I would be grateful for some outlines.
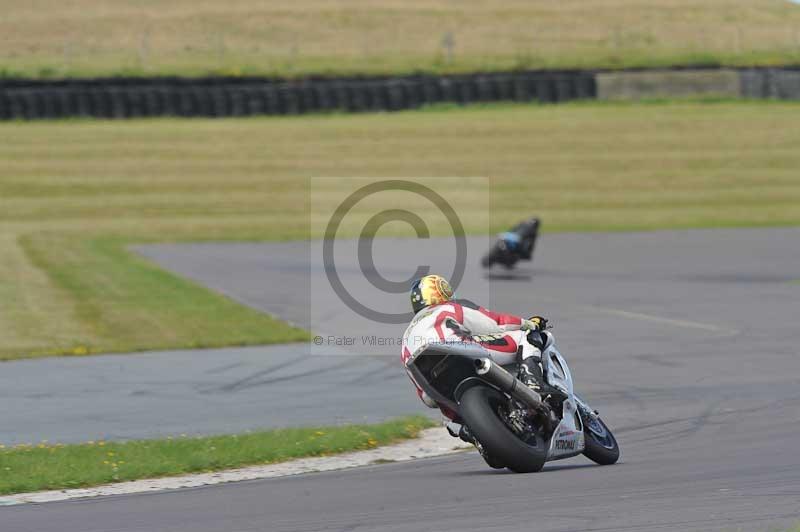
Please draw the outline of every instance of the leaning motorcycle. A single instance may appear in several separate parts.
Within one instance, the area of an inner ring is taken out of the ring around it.
[[[509,231],[499,234],[488,252],[482,259],[483,268],[489,268],[496,264],[501,264],[507,269],[513,269],[517,262],[521,260],[531,261],[535,247],[541,223],[538,218],[531,218],[518,224]]]
[[[473,443],[489,466],[498,469],[507,468],[517,473],[538,472],[547,461],[559,460],[582,454],[598,464],[607,465],[617,462],[620,452],[616,439],[596,411],[574,393],[572,375],[566,362],[555,346],[553,335],[544,331],[545,344],[542,349],[541,362],[544,380],[559,392],[540,397],[518,379],[521,363],[521,353],[490,353],[477,343],[461,342],[430,344],[406,362],[407,369],[419,386],[435,401],[455,413],[463,424],[462,437]]]

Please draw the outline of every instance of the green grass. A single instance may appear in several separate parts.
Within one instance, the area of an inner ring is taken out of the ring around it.
[[[101,441],[70,445],[52,444],[46,442],[0,449],[0,495],[47,490],[86,487],[131,480],[222,470],[251,465],[276,463],[303,457],[326,456],[350,451],[365,450],[416,437],[421,430],[436,425],[430,419],[422,416],[411,416],[373,425],[353,425],[328,427],[283,429],[234,435],[202,437],[180,437],[157,440],[140,440],[125,442],[105,442]]]
[[[638,104],[582,103],[559,106],[506,104],[465,108],[441,108],[391,114],[337,115],[235,119],[21,122],[0,125],[0,360],[37,356],[264,343],[307,339],[306,333],[163,271],[128,251],[126,245],[141,242],[236,241],[303,239],[312,235],[310,223],[324,222],[323,215],[310,213],[308,180],[310,176],[411,177],[490,176],[492,185],[490,214],[466,192],[459,207],[476,213],[464,222],[471,233],[498,230],[536,212],[543,218],[545,231],[643,230],[700,227],[800,225],[800,104],[781,102],[677,102]],[[355,235],[370,213],[356,212],[343,234]]]
[[[6,75],[45,77],[116,75],[234,75],[263,74],[293,77],[309,74],[370,74],[585,67],[619,68],[682,65],[779,65],[800,63],[800,7],[783,0],[607,0],[591,2],[581,0],[464,0],[456,3],[445,0],[343,0],[333,3],[323,0],[312,0],[291,4],[274,0],[234,0],[223,5],[214,0],[179,0],[127,2],[33,0],[27,2],[0,0],[0,71]]]
[[[308,333],[223,297],[212,294],[188,280],[172,275],[129,252],[126,248],[128,241],[117,237],[99,237],[87,239],[69,235],[44,234],[33,237],[22,237],[19,242],[34,266],[48,272],[53,280],[71,294],[76,294],[74,312],[79,321],[88,325],[91,336],[65,352],[59,350],[31,352],[32,356],[52,354],[90,354],[97,351],[112,352],[137,350],[137,346],[145,346],[149,349],[168,348],[179,342],[182,347],[195,348],[296,342],[310,339]],[[52,254],[51,249],[70,250],[71,254]],[[86,275],[85,269],[88,262],[95,271],[95,275]],[[128,326],[132,321],[139,324],[136,328]],[[102,306],[94,303],[103,300]]]

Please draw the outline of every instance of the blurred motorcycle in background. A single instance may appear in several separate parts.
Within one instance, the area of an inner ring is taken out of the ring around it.
[[[509,231],[500,233],[488,253],[483,257],[482,262],[483,268],[489,268],[495,264],[499,264],[510,270],[521,260],[531,261],[541,223],[539,218],[534,217],[520,223]]]

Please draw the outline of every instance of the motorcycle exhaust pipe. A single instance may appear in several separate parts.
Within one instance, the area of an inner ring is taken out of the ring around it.
[[[544,407],[540,396],[517,379],[506,370],[500,366],[493,363],[489,358],[475,359],[476,374],[486,381],[495,386],[504,392],[509,394],[513,399],[523,403],[533,408],[540,409]]]

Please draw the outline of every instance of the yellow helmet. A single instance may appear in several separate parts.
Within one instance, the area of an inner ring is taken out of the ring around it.
[[[412,286],[411,295],[412,308],[415,313],[428,306],[439,304],[449,301],[453,296],[453,291],[449,283],[444,277],[437,275],[427,275],[414,282]]]

